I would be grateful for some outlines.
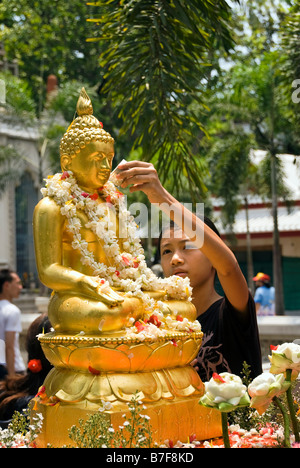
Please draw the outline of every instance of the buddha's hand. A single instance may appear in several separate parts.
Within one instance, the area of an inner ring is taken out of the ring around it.
[[[106,281],[103,285],[100,279],[96,277],[87,276],[83,276],[79,281],[79,285],[82,293],[93,298],[110,306],[116,306],[122,303],[125,300],[111,288]]]
[[[151,203],[162,203],[165,198],[166,191],[159,180],[157,172],[153,164],[141,161],[121,162],[118,167],[118,173],[116,176],[120,182],[120,186],[123,188],[130,186],[130,192],[143,191],[147,196]]]
[[[190,364],[197,372],[199,369],[198,363],[197,359],[194,359],[194,360],[190,362]]]

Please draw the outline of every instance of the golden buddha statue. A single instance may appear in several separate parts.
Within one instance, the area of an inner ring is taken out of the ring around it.
[[[119,215],[111,204],[113,195],[122,196],[113,186],[110,194],[103,189],[109,180],[114,154],[114,140],[102,127],[101,123],[92,115],[93,110],[90,99],[83,89],[77,105],[77,116],[62,139],[60,147],[62,174],[48,182],[49,186],[45,196],[36,208],[34,216],[34,228],[37,265],[41,281],[48,287],[54,291],[49,308],[49,317],[54,328],[59,332],[77,333],[82,332],[96,334],[107,332],[123,332],[131,317],[137,318],[145,312],[141,300],[131,294],[126,296],[121,289],[130,266],[133,279],[142,273],[146,275],[144,283],[145,288],[154,278],[152,271],[146,268],[140,244],[134,239],[129,239],[135,246],[134,258],[131,251],[123,247],[128,243],[128,238],[119,239]],[[106,226],[97,226],[93,231],[91,223],[99,211],[113,225],[105,231],[109,236],[109,243],[114,242],[114,246],[117,250],[117,255],[107,255],[107,251],[112,252],[112,246],[108,249],[103,238],[95,233]],[[191,302],[168,302],[165,309],[169,314],[173,310],[185,317],[195,320],[195,309]],[[77,234],[79,248],[74,248],[74,222],[80,225],[80,230]],[[155,290],[148,294],[162,300],[167,292]],[[118,291],[106,283],[103,287],[103,273],[112,285],[116,284]],[[88,251],[85,260],[81,248],[84,243]],[[76,210],[71,220],[65,215]],[[121,257],[118,267],[115,266],[117,256]],[[70,181],[76,182],[75,187],[70,187]],[[91,254],[94,260],[88,261]],[[105,202],[109,196],[110,204]],[[181,278],[171,280],[179,282]],[[115,274],[120,274],[120,281]]]
[[[170,402],[176,405],[176,418],[186,419],[180,431],[197,432],[199,424],[194,418],[201,413],[202,431],[199,438],[218,436],[221,430],[218,417],[213,411],[199,406],[198,401],[203,392],[203,385],[197,373],[189,364],[196,355],[201,344],[202,332],[196,318],[196,311],[190,299],[191,292],[187,279],[176,277],[169,279],[157,278],[146,265],[141,245],[136,233],[135,221],[126,208],[123,195],[110,180],[114,150],[114,140],[93,115],[92,103],[83,88],[77,103],[77,116],[62,138],[60,148],[62,173],[49,176],[42,192],[44,197],[35,208],[33,224],[37,266],[41,281],[53,291],[49,304],[48,313],[54,332],[39,337],[45,354],[54,367],[46,379],[44,389],[36,398],[35,410],[43,413],[45,424],[39,445],[68,443],[67,430],[81,418],[99,409],[104,402],[110,402],[112,406],[109,412],[112,423],[119,421],[133,395],[138,391],[143,401],[150,403],[149,413],[154,419],[154,430],[158,441],[173,436],[165,431],[174,431],[173,406],[169,408]],[[211,425],[203,424],[203,418],[209,414]],[[62,430],[57,434],[57,420]]]

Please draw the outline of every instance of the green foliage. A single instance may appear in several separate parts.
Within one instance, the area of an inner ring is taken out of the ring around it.
[[[86,87],[85,88],[88,94],[92,101],[93,105],[94,115],[98,117],[101,121],[102,116],[102,112],[103,104],[101,107],[95,88],[89,85],[88,82],[84,82],[77,80],[70,80],[61,84],[55,97],[51,101],[49,106],[50,111],[57,113],[61,113],[63,117],[67,123],[68,126],[75,117],[76,110],[76,106],[82,87]]]
[[[27,433],[29,429],[30,419],[29,411],[27,410],[26,412],[26,410],[22,413],[16,411],[14,412],[10,426],[11,431],[15,434],[19,433],[23,435]]]
[[[133,147],[142,147],[142,159],[154,162],[163,182],[173,180],[173,190],[183,189],[183,179],[188,180],[188,187],[192,196],[205,192],[204,179],[207,170],[199,156],[197,141],[205,132],[201,119],[195,115],[190,105],[195,100],[202,113],[207,111],[202,80],[207,76],[207,69],[210,65],[209,52],[213,46],[230,48],[232,41],[229,30],[230,9],[225,1],[196,2],[170,1],[124,1],[119,2],[113,1],[106,2],[100,1],[90,5],[98,5],[100,15],[90,20],[96,23],[99,29],[98,39],[106,42],[100,53],[100,63],[105,72],[105,81],[103,92],[108,94],[122,121],[121,133],[132,135],[134,139]],[[97,32],[94,36],[91,40],[97,39]]]
[[[281,43],[280,41],[281,57],[279,64],[281,75],[281,82],[284,101],[287,105],[286,111],[294,123],[297,136],[297,142],[299,146],[300,137],[299,126],[300,121],[299,98],[300,60],[300,50],[299,46],[300,38],[300,7],[299,2],[294,2],[294,3],[288,14],[284,19],[281,26],[280,33]],[[296,102],[293,98],[293,92],[295,94]]]
[[[32,97],[32,93],[27,81],[17,77],[13,75],[9,72],[0,72],[0,79],[4,81],[5,85],[6,95],[6,111],[11,114],[16,113],[19,118],[25,118],[33,120],[35,116],[35,103]]]
[[[138,0],[104,1],[87,4],[78,0],[71,3],[23,0],[3,0],[0,5],[0,40],[4,43],[8,60],[18,59],[20,74],[26,80],[27,88],[20,93],[28,103],[19,102],[32,112],[34,105],[38,117],[45,104],[46,77],[51,73],[57,74],[61,90],[55,104],[57,110],[62,111],[67,123],[74,117],[77,90],[83,85],[89,88],[97,116],[116,139],[116,164],[123,158],[130,159],[137,157],[154,163],[162,180],[169,190],[193,200],[205,199],[209,192],[226,197],[224,222],[230,225],[238,206],[237,199],[247,180],[246,148],[250,147],[297,154],[300,146],[296,104],[291,103],[291,80],[298,78],[299,6],[295,1],[256,0],[252,2],[234,2],[241,7],[231,9],[225,1]],[[61,130],[57,121],[56,128],[51,130],[53,148],[57,147]],[[19,97],[11,91],[12,102],[18,103]],[[228,67],[222,69],[220,59],[226,60]]]
[[[238,424],[242,428],[248,431],[255,427],[254,420],[255,409],[249,406],[244,407],[239,407],[234,411],[228,414],[228,420],[230,424]],[[244,385],[248,387],[251,382],[250,372],[251,372],[250,366],[245,362],[243,364],[243,373],[242,380]]]
[[[37,416],[31,418],[30,412],[29,408],[21,412],[15,411],[13,415],[12,420],[9,424],[7,429],[0,429],[0,448],[28,447],[34,446],[34,442],[37,436],[41,429],[42,425],[42,419],[40,415],[35,415]]]
[[[235,216],[240,205],[240,200],[238,196],[240,192],[241,185],[244,184],[250,167],[249,153],[251,146],[251,140],[247,134],[230,132],[222,138],[215,139],[208,153],[211,177],[212,177],[211,184],[214,194],[219,197],[224,201],[223,216],[223,224],[228,227],[232,226],[234,222]]]
[[[44,0],[40,1],[24,0],[3,0],[0,4],[0,22],[2,26],[0,32],[0,40],[4,45],[8,60],[17,59],[21,77],[26,79],[33,93],[38,113],[42,111],[45,99],[46,81],[48,75],[55,74],[60,82],[74,79],[95,84],[100,81],[99,77],[100,73],[97,61],[98,45],[87,43],[88,31],[87,16],[90,11],[85,2],[78,0],[68,2]]]
[[[284,175],[280,162],[275,155],[282,153],[298,154],[300,149],[297,126],[289,108],[290,97],[286,94],[283,85],[284,68],[277,65],[281,63],[280,36],[285,12],[289,10],[287,4],[277,4],[272,0],[256,0],[243,5],[236,13],[236,28],[237,46],[227,61],[227,66],[223,69],[216,69],[217,78],[210,80],[209,105],[211,110],[207,115],[206,127],[209,137],[202,139],[201,144],[208,161],[210,173],[209,191],[224,201],[222,208],[222,219],[224,227],[231,231],[239,205],[251,194],[259,195],[268,200],[272,199],[272,189],[270,163],[270,154],[275,158],[277,196],[287,201],[289,194],[284,182]],[[255,169],[249,155],[251,149],[265,150],[267,154],[263,162]]]
[[[109,415],[101,412],[96,413],[90,416],[87,421],[80,420],[78,426],[74,426],[70,429],[69,434],[71,441],[75,443],[76,447],[83,448],[150,448],[152,444],[151,426],[149,422],[149,418],[145,415],[141,414],[142,404],[138,399],[138,394],[134,395],[129,406],[130,417],[124,421],[123,425],[116,429],[111,426],[109,419]],[[125,414],[122,416],[125,418]]]
[[[264,157],[259,165],[259,176],[260,192],[262,196],[270,200],[272,196],[270,184],[271,176],[271,159],[268,153],[265,159]],[[284,184],[284,168],[282,162],[279,158],[275,158],[276,176],[277,194],[289,204],[289,200],[292,200],[292,194],[288,187]]]

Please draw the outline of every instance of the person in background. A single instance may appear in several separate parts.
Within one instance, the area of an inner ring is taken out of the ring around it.
[[[270,276],[260,271],[253,279],[254,283],[255,281],[256,289],[254,299],[256,305],[256,309],[257,315],[262,316],[270,316],[275,315],[275,288],[270,284],[270,280],[271,280]]]
[[[28,363],[27,370],[25,375],[19,375],[7,376],[5,380],[0,383],[0,427],[6,428],[15,411],[21,411],[27,408],[29,402],[35,396],[42,385],[47,375],[52,368],[52,366],[46,358],[43,352],[39,341],[37,337],[40,334],[51,332],[51,325],[47,315],[43,314],[33,321],[28,330],[26,340],[26,348],[28,355]]]
[[[0,272],[0,382],[7,373],[10,377],[16,373],[22,373],[26,370],[24,362],[21,355],[19,341],[19,334],[22,330],[21,321],[21,312],[19,308],[11,302],[18,298],[22,289],[22,284],[18,274],[8,269],[2,269]]]

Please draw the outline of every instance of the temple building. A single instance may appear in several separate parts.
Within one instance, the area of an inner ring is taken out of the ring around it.
[[[286,314],[300,314],[300,187],[300,158],[290,154],[283,154],[278,156],[282,160],[285,177],[284,183],[289,190],[291,197],[288,204],[279,199],[278,204],[278,221],[282,261],[284,300]],[[273,239],[273,221],[271,203],[263,200],[257,196],[251,196],[248,200],[248,214],[250,238],[254,274],[261,271],[273,277],[273,255],[272,251]],[[230,245],[247,279],[247,236],[246,207],[242,203],[234,223],[233,230],[236,242]],[[214,215],[223,238],[226,242],[226,232],[220,221],[221,201],[215,200],[214,205]],[[262,151],[254,151],[253,156],[253,162],[257,164],[266,154]]]
[[[8,118],[4,114],[0,112],[0,147],[12,147],[20,156],[20,178],[6,188],[0,199],[1,238],[0,247],[0,266],[9,266],[17,271],[22,279],[26,282],[31,281],[35,282],[37,278],[33,245],[32,224],[32,216],[34,207],[38,201],[40,184],[39,173],[38,130],[36,127],[27,128],[21,125],[16,125],[15,121]]]
[[[40,189],[43,177],[50,173],[50,167],[46,153],[43,149],[43,143],[40,129],[43,122],[33,118],[29,119],[20,118],[16,112],[8,112],[6,105],[6,85],[5,80],[0,80],[0,150],[3,156],[7,156],[5,167],[1,166],[2,174],[7,168],[15,174],[15,178],[6,185],[4,191],[0,189],[0,218],[1,222],[0,235],[0,268],[8,266],[18,272],[26,288],[31,289],[38,285],[38,279],[33,244],[32,221],[33,210],[40,197]],[[18,76],[18,68],[17,61],[10,62],[6,59],[4,46],[0,43],[0,71],[12,73],[14,76]],[[48,83],[54,90],[56,84],[50,75]]]

